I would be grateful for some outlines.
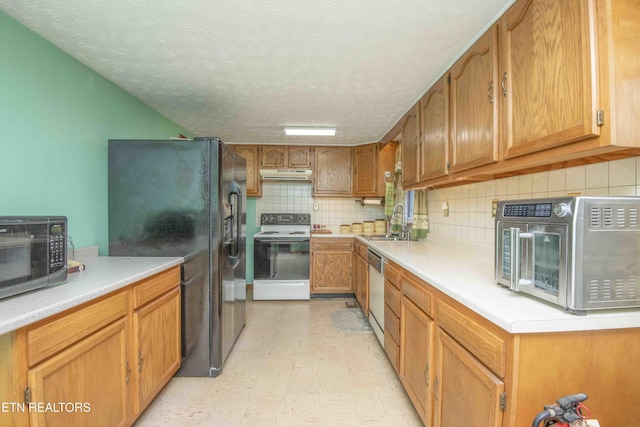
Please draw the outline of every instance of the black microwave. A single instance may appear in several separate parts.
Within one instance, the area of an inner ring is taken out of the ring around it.
[[[31,216],[29,217],[0,217],[0,298],[6,298],[14,295],[66,281],[67,277],[67,218],[62,216],[55,216],[39,217]]]

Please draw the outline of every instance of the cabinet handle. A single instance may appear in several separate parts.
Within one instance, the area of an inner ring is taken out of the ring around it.
[[[429,369],[429,364],[427,363],[426,365],[423,373],[426,385],[427,385],[427,389],[429,385],[428,375]]]
[[[501,86],[503,93],[503,94],[506,98],[507,93],[506,86],[507,74],[506,70],[503,75],[503,80],[502,78]]]
[[[487,95],[489,99],[491,104],[493,104],[494,100],[493,99],[492,93],[493,89],[493,81],[490,81],[489,89],[488,90]]]
[[[141,350],[139,350],[138,353],[138,372],[141,372],[142,370],[142,366],[144,362],[144,360],[142,356]]]
[[[436,375],[433,386],[435,391],[434,394],[435,395],[435,399],[438,400],[439,393],[438,392],[436,387],[437,387],[439,380],[438,376]]]
[[[125,382],[127,385],[129,384],[131,371],[130,367],[127,360],[126,362],[125,360],[125,367],[127,374],[125,378]]]

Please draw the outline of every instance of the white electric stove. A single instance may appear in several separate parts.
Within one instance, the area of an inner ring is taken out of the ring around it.
[[[301,213],[297,214],[286,214],[261,214],[261,230],[254,235],[254,267],[253,300],[310,300],[310,214]]]

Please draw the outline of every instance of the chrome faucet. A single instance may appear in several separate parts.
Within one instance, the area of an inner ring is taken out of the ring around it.
[[[392,221],[395,217],[397,208],[399,207],[402,208],[401,225],[401,230],[400,239],[403,240],[408,239],[408,234],[406,222],[405,207],[402,203],[396,203],[392,211],[391,219]],[[391,235],[391,225],[390,223],[389,232]]]

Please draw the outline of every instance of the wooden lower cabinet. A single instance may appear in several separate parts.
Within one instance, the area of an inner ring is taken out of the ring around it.
[[[134,407],[136,416],[148,405],[179,368],[181,359],[180,324],[180,290],[178,286],[172,291],[146,305],[133,313],[133,324],[135,333],[133,347],[135,351],[134,359],[137,372],[137,389]]]
[[[311,293],[353,293],[352,279],[352,274],[353,238],[312,238],[311,243]]]
[[[401,381],[420,417],[425,425],[430,425],[431,415],[429,392],[429,386],[433,373],[431,372],[433,356],[432,344],[433,340],[434,326],[433,320],[427,315],[407,297],[403,296],[401,300],[400,325],[400,363],[399,374]]]
[[[632,425],[640,416],[640,406],[636,404],[640,395],[640,370],[631,368],[636,365],[640,348],[640,328],[546,333],[509,333],[407,271],[396,272],[390,269],[387,280],[401,277],[400,324],[400,361],[399,377],[417,412],[426,426],[443,427],[471,426],[486,427],[529,427],[536,414],[563,396],[583,392],[589,396],[585,404],[601,425]],[[389,287],[386,315],[393,315],[394,288]],[[384,337],[392,340],[391,323]]]
[[[498,427],[503,425],[503,412],[500,408],[500,397],[504,390],[504,383],[488,369],[478,361],[475,357],[439,327],[436,333],[436,377],[434,381],[434,421],[436,426],[449,427],[467,426],[472,427]]]
[[[0,360],[11,362],[14,373],[13,387],[19,386],[12,396],[24,395],[29,421],[24,417],[9,419],[0,418],[0,425],[61,426],[130,426],[179,368],[181,361],[180,267],[176,266],[133,284],[126,288],[30,325],[1,338],[11,345],[10,351],[0,351]],[[0,398],[12,392],[0,387]]]
[[[363,245],[356,241],[353,254],[353,291],[357,301],[366,317],[368,316],[369,306],[369,296],[368,273],[368,263],[366,259],[362,257],[360,247]]]
[[[32,404],[36,410],[30,410],[30,426],[60,425],[71,426],[122,426],[128,424],[128,390],[131,373],[131,368],[126,359],[127,336],[128,332],[126,317],[117,321],[84,339],[56,356],[50,358],[28,371],[28,381]],[[53,405],[52,410],[47,410],[47,405]]]

